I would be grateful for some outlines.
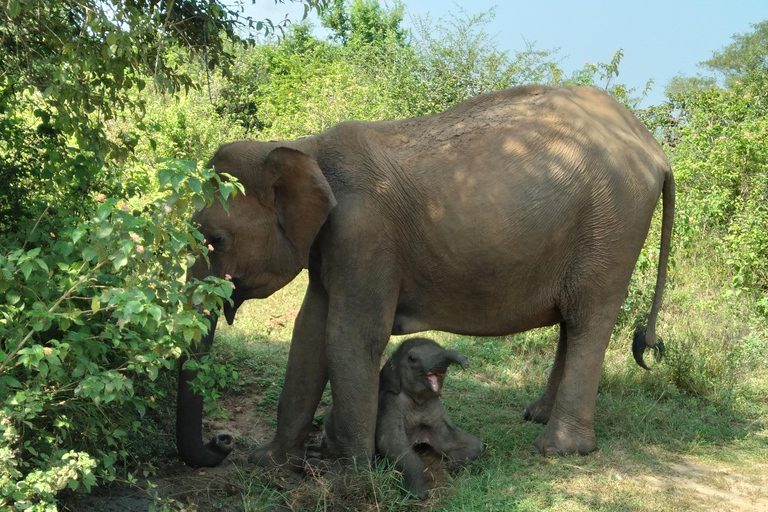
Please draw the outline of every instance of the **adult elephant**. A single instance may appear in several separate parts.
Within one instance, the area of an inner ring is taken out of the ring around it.
[[[435,330],[478,336],[504,335],[555,324],[561,325],[555,360],[544,394],[525,408],[523,418],[547,424],[532,446],[545,455],[593,452],[596,446],[593,423],[598,385],[604,355],[657,202],[663,191],[663,220],[657,284],[645,334],[639,330],[635,343],[641,366],[643,346],[655,346],[655,323],[662,297],[674,212],[674,179],[662,149],[641,122],[609,96],[595,89],[527,86],[476,96],[442,113],[413,119],[381,122],[345,122],[315,136],[296,141],[231,143],[220,148],[209,163],[218,171],[237,176],[247,192],[231,200],[228,215],[217,202],[193,217],[213,249],[209,268],[199,260],[188,274],[192,277],[231,275],[236,288],[223,313],[230,324],[244,299],[269,297],[307,267],[310,281],[295,325],[278,412],[276,436],[251,454],[259,464],[281,464],[300,461],[315,411],[328,378],[332,387],[334,424],[342,456],[365,458],[373,456],[380,358],[390,336]],[[202,403],[186,384],[193,371],[180,375],[178,445],[183,459],[194,466],[218,464],[232,445],[224,435],[203,446],[200,433]],[[200,351],[209,349],[211,333],[201,342]]]

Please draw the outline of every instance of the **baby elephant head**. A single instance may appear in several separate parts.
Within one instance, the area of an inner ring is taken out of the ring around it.
[[[433,340],[422,338],[410,338],[401,344],[385,364],[380,373],[380,392],[388,392],[396,394],[404,392],[417,402],[421,402],[427,399],[439,396],[448,366],[452,364],[457,364],[466,370],[469,361],[461,354],[454,350],[446,350]]]

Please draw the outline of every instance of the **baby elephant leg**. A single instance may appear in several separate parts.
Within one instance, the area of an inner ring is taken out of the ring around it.
[[[402,473],[404,488],[408,491],[422,500],[427,499],[429,495],[423,464],[419,456],[412,448],[403,435],[402,440],[396,440],[389,438],[381,438],[377,444],[377,450],[387,458]]]
[[[446,420],[435,429],[435,434],[430,441],[432,448],[449,459],[449,470],[453,473],[457,472],[467,464],[478,458],[482,450],[482,443],[478,437],[463,431],[459,429]]]

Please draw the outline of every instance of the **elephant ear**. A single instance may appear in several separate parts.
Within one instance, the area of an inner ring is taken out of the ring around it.
[[[279,147],[269,153],[263,165],[277,177],[273,183],[275,202],[279,221],[288,238],[297,251],[300,262],[304,268],[308,267],[310,248],[321,227],[325,222],[329,213],[337,204],[335,197],[316,160],[302,152],[285,147]]]
[[[379,393],[386,392],[395,394],[399,394],[401,390],[401,382],[398,368],[397,368],[393,356],[384,365],[380,372],[379,387]]]

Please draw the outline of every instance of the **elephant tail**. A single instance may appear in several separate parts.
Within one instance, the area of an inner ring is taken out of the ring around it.
[[[664,352],[664,346],[662,340],[656,338],[656,322],[661,305],[667,274],[667,268],[672,236],[675,208],[675,182],[671,169],[667,169],[662,190],[662,215],[661,238],[659,262],[656,285],[651,309],[645,331],[641,326],[636,329],[633,340],[632,350],[635,361],[638,365],[647,370],[648,368],[643,359],[643,353],[647,347],[656,349],[658,355],[663,358]]]

